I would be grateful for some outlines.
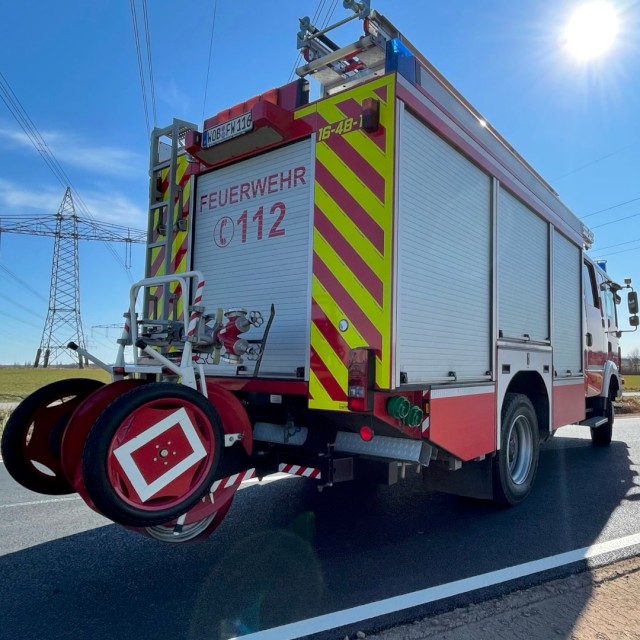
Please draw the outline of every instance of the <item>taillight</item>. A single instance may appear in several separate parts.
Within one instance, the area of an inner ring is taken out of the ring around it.
[[[360,436],[363,441],[368,442],[372,440],[374,436],[374,432],[372,428],[368,426],[362,426],[360,430]]]
[[[375,378],[375,350],[364,347],[353,349],[349,352],[348,377],[348,408],[351,411],[362,412],[368,412],[373,410],[373,393],[372,391]]]
[[[371,133],[375,132],[379,129],[380,115],[380,104],[379,100],[372,98],[367,98],[363,100],[362,107],[363,107],[361,127],[365,131]]]

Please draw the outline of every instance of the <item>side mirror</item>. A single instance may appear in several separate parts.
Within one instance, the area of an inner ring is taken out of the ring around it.
[[[628,293],[628,303],[629,313],[634,315],[638,314],[638,296],[636,291],[632,291]]]
[[[634,327],[638,327],[640,323],[638,315],[634,315],[629,318],[629,322],[630,326]]]

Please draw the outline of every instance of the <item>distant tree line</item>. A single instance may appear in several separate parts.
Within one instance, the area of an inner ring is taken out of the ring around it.
[[[627,356],[622,358],[622,362],[621,371],[624,374],[640,374],[640,349],[636,348]]]

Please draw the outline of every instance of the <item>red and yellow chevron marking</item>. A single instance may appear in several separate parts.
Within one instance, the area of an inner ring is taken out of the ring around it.
[[[311,408],[347,411],[347,359],[350,348],[368,346],[376,350],[376,383],[379,388],[389,388],[391,380],[391,300],[395,98],[395,76],[385,76],[298,110],[296,117],[304,118],[316,128],[316,145],[312,293],[311,353],[309,391]],[[374,98],[380,102],[380,128],[370,135],[359,127],[365,98]],[[339,329],[342,320],[349,324],[345,331]]]
[[[180,273],[188,270],[187,260],[188,238],[188,231],[173,231],[174,226],[180,218],[186,218],[189,214],[189,209],[191,190],[190,174],[188,170],[189,165],[184,154],[178,158],[176,183],[183,188],[183,209],[179,212],[179,203],[174,203],[170,222],[163,219],[166,215],[165,210],[156,210],[153,228],[155,229],[160,222],[167,223],[167,233],[172,233],[171,260],[170,273]],[[148,277],[166,275],[165,246],[149,248],[150,253]],[[177,309],[170,309],[170,315],[178,319],[182,319],[183,313],[183,303],[178,290],[178,283],[173,283],[170,287],[171,298],[177,300]],[[169,189],[169,168],[161,169],[161,191],[164,199]],[[158,287],[150,294],[158,300],[156,308],[162,310],[163,287]],[[164,236],[159,235],[156,231],[152,231],[151,242],[159,242],[163,240]]]

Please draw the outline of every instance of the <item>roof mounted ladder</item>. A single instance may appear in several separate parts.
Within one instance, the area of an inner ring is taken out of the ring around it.
[[[344,0],[343,5],[346,9],[351,9],[354,14],[322,29],[312,25],[309,17],[301,18],[297,41],[297,45],[307,63],[295,70],[300,77],[312,75],[321,83],[323,95],[330,95],[374,76],[385,73],[386,45],[388,40],[398,36],[400,32],[380,14],[370,8],[370,0],[363,0],[359,2],[352,0]],[[365,35],[350,45],[340,47],[328,37],[327,33],[355,19],[362,19]]]

